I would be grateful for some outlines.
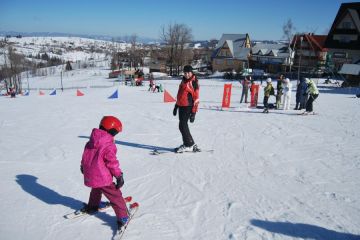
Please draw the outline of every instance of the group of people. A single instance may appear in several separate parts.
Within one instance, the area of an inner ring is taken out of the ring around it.
[[[319,92],[315,83],[312,79],[306,78],[301,80],[297,85],[296,92],[296,104],[294,110],[301,110],[305,108],[305,112],[303,114],[313,114],[313,103],[318,96],[319,96]],[[281,99],[283,99],[282,103],[283,105],[283,110],[290,110],[292,84],[289,78],[285,78],[281,74],[277,81],[276,91],[276,109],[280,109],[281,105]],[[264,89],[264,98],[263,102],[264,106],[264,113],[269,113],[269,107],[268,100],[271,95],[275,95],[275,91],[272,85],[272,79],[268,77],[266,86]]]
[[[86,144],[83,153],[80,168],[81,172],[84,176],[84,184],[91,189],[88,202],[81,211],[91,213],[98,211],[101,204],[101,199],[103,193],[109,201],[115,213],[119,230],[123,229],[129,220],[129,215],[126,204],[122,195],[121,188],[124,184],[124,175],[116,155],[117,149],[115,143],[114,137],[122,131],[122,124],[120,120],[114,116],[104,116],[101,120],[98,128],[93,129],[89,140]],[[173,112],[173,116],[179,115],[179,128],[183,140],[183,144],[174,150],[178,153],[189,151],[200,151],[193,139],[189,129],[188,122],[194,123],[199,103],[199,87],[198,80],[191,66],[188,65],[183,68],[184,76],[179,86],[176,103]],[[113,178],[117,179],[114,184]]]
[[[104,116],[100,122],[99,127],[93,129],[89,140],[86,144],[82,157],[80,169],[84,176],[84,184],[91,188],[88,204],[82,210],[89,213],[97,211],[101,203],[101,197],[103,193],[108,198],[116,216],[119,229],[123,228],[129,219],[127,208],[120,189],[124,184],[124,175],[116,156],[117,151],[114,139],[115,135],[122,131],[122,124],[120,120],[113,116]],[[190,65],[188,65],[183,68],[184,75],[178,89],[176,103],[173,110],[173,115],[179,117],[179,129],[182,136],[183,143],[175,150],[176,153],[200,151],[191,134],[189,129],[188,122],[193,123],[199,106],[199,82]],[[309,113],[313,111],[313,101],[318,97],[319,93],[314,82],[309,79],[304,79],[297,85],[297,97],[295,109],[301,109],[306,105],[306,112]],[[280,109],[281,97],[283,97],[283,109],[287,110],[290,108],[291,92],[292,86],[290,80],[281,75],[277,81],[276,107]],[[266,86],[264,90],[264,112],[268,112],[269,107],[268,102],[270,96],[275,95],[275,91],[272,85],[272,79],[268,78],[266,82]],[[244,88],[240,103],[244,96],[247,103],[247,91],[251,82],[251,78],[246,78],[243,83]],[[304,101],[307,93],[309,95],[308,99]],[[115,177],[116,183],[112,182]],[[151,89],[154,86],[150,85]]]

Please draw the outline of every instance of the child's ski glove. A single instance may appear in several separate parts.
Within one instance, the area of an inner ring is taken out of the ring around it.
[[[120,176],[116,178],[116,189],[117,189],[121,188],[124,184],[123,174],[122,172]]]

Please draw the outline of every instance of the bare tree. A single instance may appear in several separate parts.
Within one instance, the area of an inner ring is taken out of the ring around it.
[[[283,30],[283,38],[284,38],[290,42],[294,31],[295,31],[295,28],[293,24],[291,19],[289,18],[284,24],[282,28]]]
[[[184,57],[186,56],[185,51],[185,44],[192,40],[192,30],[187,25],[183,24],[179,24],[175,23],[176,24],[170,24],[166,27],[162,26],[161,30],[161,34],[160,38],[166,43],[167,47],[167,63],[170,69],[170,75],[173,75],[175,69],[177,74],[179,74],[179,68],[189,60]]]
[[[293,36],[293,32],[296,30],[292,22],[291,18],[288,18],[286,22],[284,24],[282,28],[283,30],[283,38],[284,38],[288,41],[289,57],[290,62],[289,63],[289,70],[291,73],[292,62],[291,58],[292,60],[293,51],[290,46],[291,45],[291,41]]]

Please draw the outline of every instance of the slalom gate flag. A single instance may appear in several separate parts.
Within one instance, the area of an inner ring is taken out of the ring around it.
[[[173,97],[171,95],[168,91],[164,90],[164,101],[165,103],[170,102],[176,102],[176,99]]]
[[[84,92],[83,94],[80,90],[77,90],[76,96],[84,96]]]
[[[251,98],[250,107],[257,107],[258,99],[259,85],[257,84],[252,84],[251,89]]]
[[[107,98],[109,99],[113,99],[118,98],[118,90],[117,90],[109,97]]]
[[[48,94],[51,95],[56,95],[56,89],[54,89],[52,93]]]
[[[42,96],[46,94],[42,91],[40,89],[39,91],[39,95],[40,95]]]
[[[222,104],[222,108],[229,108],[230,106],[231,94],[232,84],[224,84],[224,88]]]

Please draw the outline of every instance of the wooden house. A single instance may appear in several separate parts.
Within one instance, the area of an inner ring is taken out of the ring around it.
[[[293,69],[296,70],[301,69],[301,72],[315,73],[324,70],[325,65],[326,61],[326,57],[328,49],[324,45],[327,35],[314,35],[312,32],[307,34],[299,34],[295,35],[293,39],[291,44],[291,48],[295,50]]]
[[[250,64],[251,68],[260,69],[264,70],[265,72],[272,73],[285,72],[292,62],[291,60],[292,56],[291,54],[292,52],[288,44],[280,44],[260,43],[256,43],[251,49],[251,62]]]
[[[238,72],[248,67],[248,64],[251,45],[249,35],[247,34],[223,34],[221,38],[215,48],[212,54],[212,65],[213,71],[232,71],[234,70]]]
[[[348,63],[351,64],[357,62],[360,58],[360,2],[354,2],[352,3],[342,3],[333,23],[326,39],[325,43],[325,47],[329,49],[329,53],[332,61],[336,70],[339,70],[344,63]]]

